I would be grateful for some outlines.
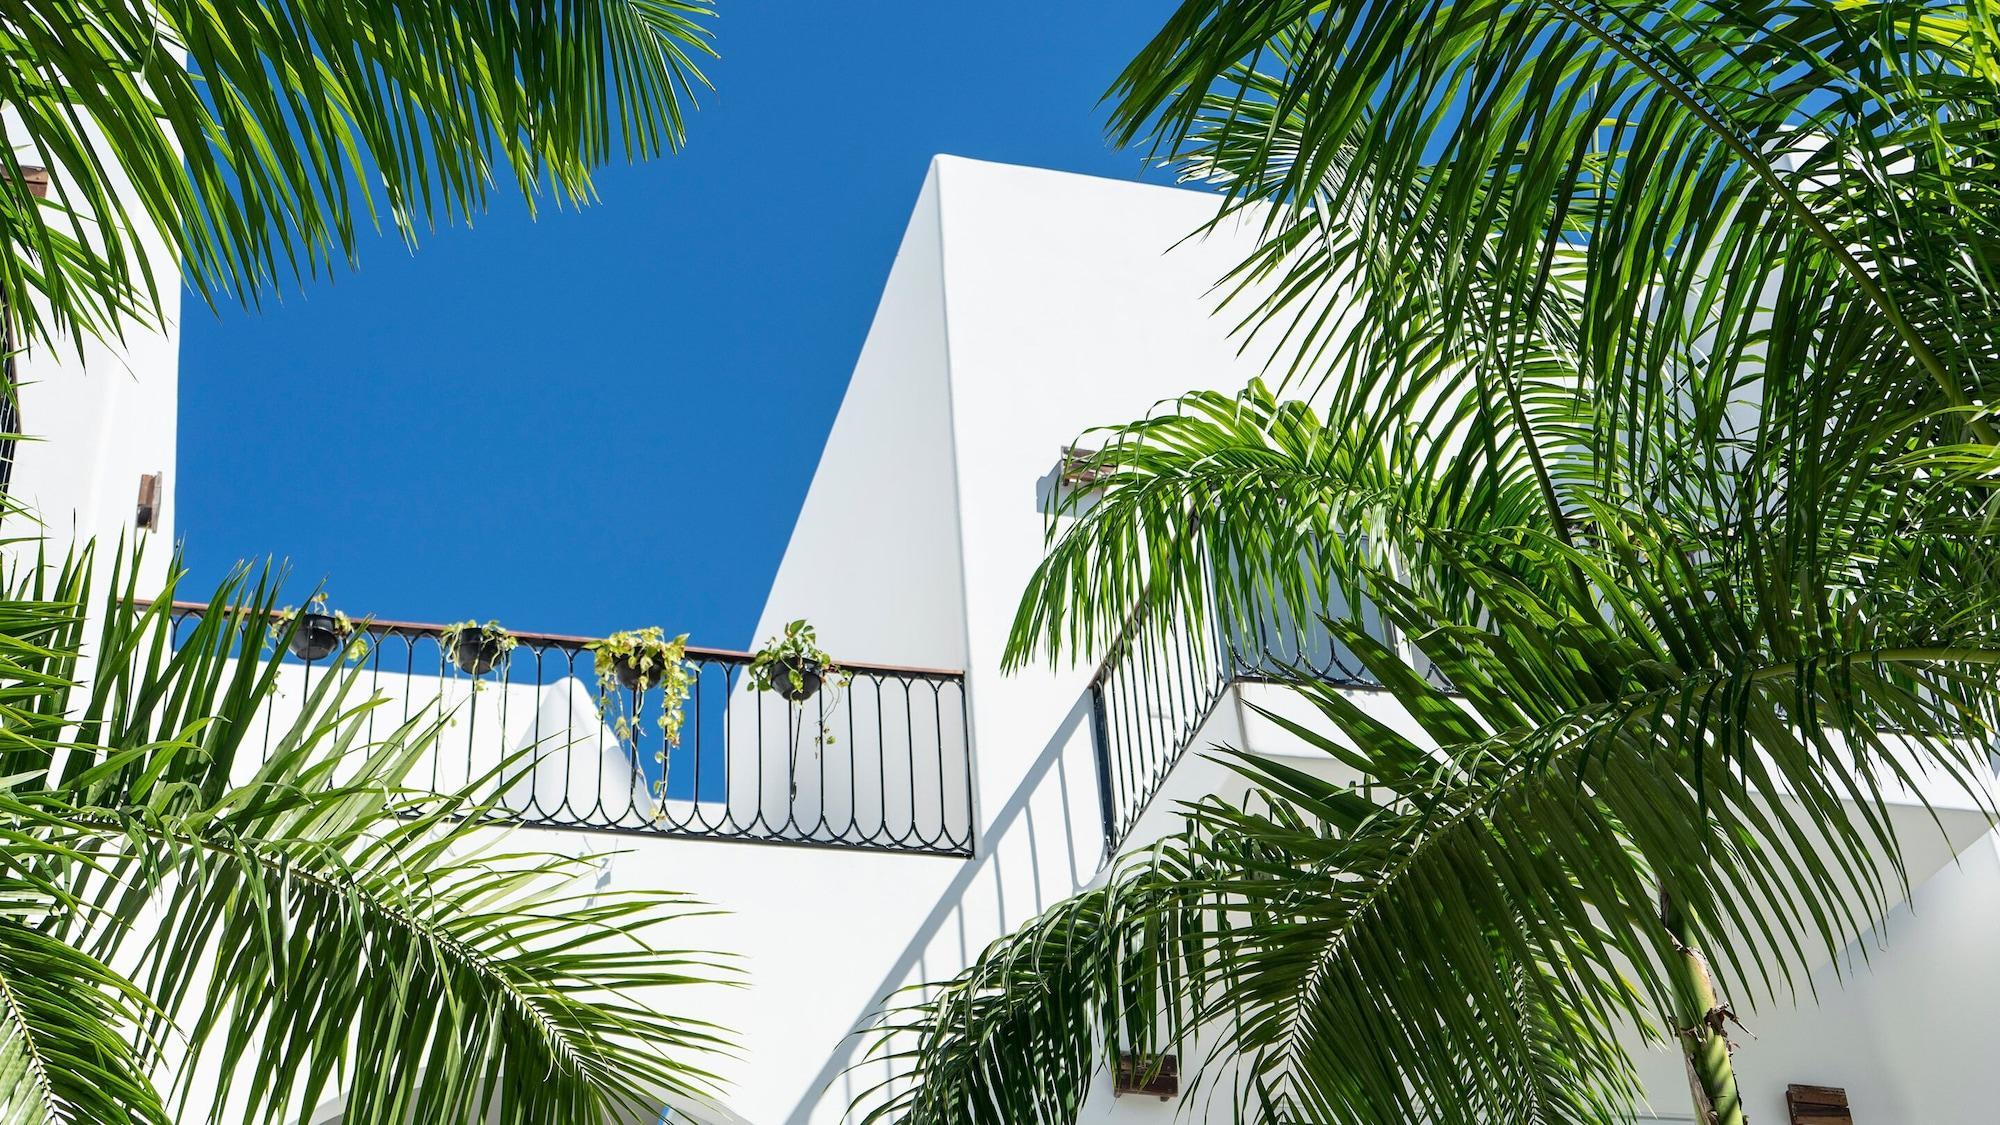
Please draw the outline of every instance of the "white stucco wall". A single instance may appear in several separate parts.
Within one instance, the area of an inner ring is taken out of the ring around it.
[[[1750,1035],[1743,1036],[1736,1060],[1752,1122],[1784,1122],[1784,1088],[1787,1082],[1846,1087],[1857,1123],[1967,1125],[1993,1121],[2000,1101],[2000,1075],[1992,1064],[1993,1043],[2000,1028],[2000,977],[1992,952],[1993,935],[2000,932],[2000,840],[1988,833],[1934,871],[1876,932],[1850,949],[1844,985],[1825,966],[1817,973],[1821,1000],[1746,1014]],[[1648,1078],[1657,1106],[1676,1109],[1678,1072],[1660,1075],[1657,1065]]]
[[[18,443],[9,493],[41,520],[40,526],[18,516],[0,527],[0,540],[47,535],[49,550],[58,558],[73,545],[95,539],[107,556],[122,538],[131,542],[141,475],[162,474],[155,530],[144,534],[155,543],[145,555],[144,584],[156,588],[166,572],[173,538],[178,388],[178,344],[182,297],[178,268],[156,230],[135,231],[134,252],[145,256],[160,287],[157,320],[126,325],[122,335],[34,346],[16,357],[21,427],[30,440]],[[32,555],[35,545],[16,543],[6,549],[11,556]],[[24,149],[16,154],[25,166],[47,159]]]
[[[162,479],[157,529],[147,534],[153,545],[146,550],[149,585],[156,586],[168,563],[173,530],[177,395],[177,331],[134,331],[120,344],[88,342],[80,356],[43,348],[22,357],[20,399],[22,427],[31,440],[20,442],[10,492],[41,518],[57,554],[69,542],[95,538],[106,555],[122,538],[132,539],[141,475],[160,472]],[[29,528],[8,528],[8,534],[27,533]],[[178,307],[177,288],[169,304]]]
[[[871,660],[927,662],[945,654],[967,671],[981,852],[943,882],[908,888],[926,906],[913,931],[878,928],[903,957],[885,960],[879,938],[859,942],[876,998],[896,986],[951,974],[995,936],[1085,885],[1096,873],[1102,842],[1085,694],[1088,666],[1000,675],[1000,663],[1016,601],[1044,548],[1042,501],[1063,447],[1089,426],[1132,421],[1164,398],[1193,388],[1239,386],[1253,372],[1220,320],[1205,315],[1212,285],[1239,259],[1243,242],[1226,238],[1173,245],[1212,217],[1215,200],[1203,194],[943,157],[933,163],[883,303],[758,629],[761,637],[796,615],[814,619],[829,650]],[[946,597],[927,580],[911,583],[901,565],[911,537],[860,535],[883,519],[884,486],[900,492],[933,463],[937,478],[922,485],[922,508],[888,499],[897,521],[922,519],[923,558],[959,563]],[[752,1119],[795,1123],[837,1121],[851,1096],[881,1070],[869,1067],[818,1092],[848,1061],[843,1053],[777,1115]],[[932,258],[926,300],[905,301],[897,282],[914,252]],[[783,1050],[823,1058],[830,1043],[790,1036]],[[903,365],[892,396],[877,364],[891,354]],[[930,501],[936,483],[950,489],[944,503]],[[875,1004],[866,1001],[849,1012],[863,1019]]]

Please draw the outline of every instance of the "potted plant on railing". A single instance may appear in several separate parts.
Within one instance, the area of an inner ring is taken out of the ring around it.
[[[757,691],[775,693],[796,708],[824,690],[818,706],[816,750],[836,742],[829,722],[851,677],[817,644],[815,629],[804,618],[787,623],[782,634],[768,639],[753,655],[748,671],[751,686]],[[803,724],[792,725],[789,767],[792,796],[797,796],[798,739]]]
[[[801,703],[815,695],[826,682],[838,687],[845,685],[845,675],[828,654],[817,646],[815,630],[805,619],[788,622],[782,635],[768,639],[754,655],[748,671],[753,687],[759,691],[771,691],[794,703]]]
[[[683,717],[682,707],[692,688],[695,670],[686,660],[687,634],[668,639],[658,626],[618,632],[584,646],[592,653],[598,687],[597,699],[600,717],[611,723],[620,740],[633,741],[643,715],[646,695],[656,685],[661,691],[661,712],[656,720],[668,750],[678,745]],[[667,754],[662,750],[655,758],[665,764]]]
[[[327,596],[321,593],[314,595],[302,610],[287,606],[273,613],[267,634],[274,645],[284,640],[295,657],[308,662],[318,662],[346,644],[343,659],[357,661],[367,654],[367,643],[356,624],[343,613],[329,610]]]
[[[481,624],[472,619],[447,626],[439,632],[439,643],[445,656],[463,672],[474,677],[483,676],[499,665],[518,644],[517,639],[493,619]]]

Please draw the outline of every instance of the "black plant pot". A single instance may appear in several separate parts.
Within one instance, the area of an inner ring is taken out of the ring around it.
[[[455,662],[462,671],[473,676],[483,675],[493,670],[505,655],[502,637],[480,631],[463,633],[458,637],[454,653]]]
[[[781,661],[773,667],[770,679],[772,689],[786,699],[794,703],[804,702],[814,696],[822,685],[822,669],[818,664],[802,661]]]
[[[336,619],[330,614],[308,612],[299,615],[296,629],[290,638],[289,647],[293,654],[308,662],[321,660],[336,650],[340,644],[340,633]]]
[[[650,663],[650,667],[643,672],[638,662],[638,656],[616,656],[613,666],[618,680],[626,689],[637,690],[643,673],[650,684],[658,683],[664,671],[663,663],[656,657]]]

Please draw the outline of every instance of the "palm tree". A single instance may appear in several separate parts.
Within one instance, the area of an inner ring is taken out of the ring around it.
[[[1243,1121],[1376,1122],[1628,1121],[1634,1081],[1622,1030],[1681,1046],[1699,1120],[1741,1123],[1725,1001],[1791,996],[1812,958],[1837,954],[1885,910],[1901,870],[1886,792],[1925,774],[1986,800],[2000,638],[1993,535],[1996,199],[2000,178],[2000,40],[1985,4],[1587,0],[1187,0],[1115,84],[1114,132],[1220,188],[1223,214],[1261,224],[1260,250],[1225,282],[1245,333],[1274,336],[1285,363],[1239,395],[1198,394],[1100,437],[1092,494],[1067,501],[1016,619],[1009,659],[1084,657],[1129,634],[1213,618],[1226,633],[1318,615],[1381,688],[1377,707],[1304,668],[1282,669],[1319,721],[1274,719],[1329,756],[1332,772],[1218,750],[1248,782],[1247,800],[1196,802],[1181,827],[887,1018],[881,1049],[902,1066],[871,1121],[1069,1121],[1108,1056],[1179,1051]],[[1396,628],[1392,645],[1364,626],[1373,611]]]
[[[255,0],[57,0],[24,6],[0,21],[8,58],[0,66],[0,286],[9,338],[21,346],[117,330],[154,316],[161,287],[187,283],[204,301],[256,300],[276,284],[332,270],[356,254],[358,227],[386,219],[409,241],[435,220],[467,217],[484,205],[496,176],[510,179],[532,205],[545,194],[558,205],[591,198],[591,170],[616,157],[644,159],[681,144],[685,106],[703,80],[695,58],[708,52],[709,0],[585,0],[569,3],[412,1],[357,4]],[[182,276],[158,276],[149,245],[161,239]]]
[[[434,795],[413,780],[448,716],[419,717],[370,742],[361,736],[376,701],[360,697],[360,670],[321,677],[290,721],[269,718],[288,636],[267,644],[275,586],[240,576],[221,589],[193,629],[176,626],[169,589],[143,602],[130,572],[114,568],[110,592],[91,614],[88,558],[23,568],[0,598],[0,774],[0,1110],[7,1124],[315,1121],[322,1103],[340,1098],[343,1122],[653,1122],[663,1101],[712,1093],[700,1056],[723,1045],[715,1029],[669,1010],[684,986],[728,977],[715,958],[658,944],[659,932],[697,909],[677,894],[598,891],[580,880],[596,870],[589,858],[527,852],[509,842],[492,803],[509,779],[489,778],[459,794]]]

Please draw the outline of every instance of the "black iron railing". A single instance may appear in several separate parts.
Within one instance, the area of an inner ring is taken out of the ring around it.
[[[441,792],[456,792],[487,777],[506,763],[507,789],[496,802],[512,820],[536,826],[971,855],[973,838],[965,687],[962,671],[844,663],[845,687],[824,686],[810,698],[795,703],[776,691],[756,691],[749,679],[750,654],[690,647],[685,657],[692,676],[675,740],[656,723],[664,703],[658,686],[639,692],[614,682],[601,692],[590,638],[515,632],[517,646],[481,675],[468,675],[449,658],[439,625],[364,620],[353,627],[366,644],[345,646],[314,662],[285,653],[279,688],[266,707],[271,728],[326,675],[356,674],[356,688],[381,700],[362,720],[385,733],[416,717],[443,720],[422,780]],[[207,606],[175,602],[177,638],[186,636]]]
[[[1317,615],[1303,622],[1283,607],[1270,607],[1255,615],[1255,627],[1227,627],[1217,615],[1213,598],[1199,619],[1177,619],[1169,624],[1134,621],[1116,640],[1091,681],[1089,690],[1107,856],[1118,849],[1235,684],[1307,676],[1324,682],[1359,687],[1376,684],[1361,661],[1334,638]],[[1390,629],[1370,610],[1362,618],[1375,635],[1391,639]],[[1344,605],[1326,608],[1327,616],[1347,616]]]
[[[6,496],[10,492],[18,442],[21,436],[21,420],[18,399],[18,374],[17,351],[9,334],[0,329],[0,497]]]

